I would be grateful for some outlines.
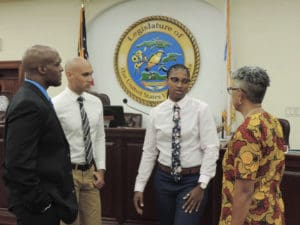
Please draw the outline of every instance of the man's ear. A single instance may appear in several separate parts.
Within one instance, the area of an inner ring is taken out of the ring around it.
[[[47,68],[43,65],[39,65],[37,68],[37,69],[40,74],[44,74],[46,72]]]
[[[69,71],[65,71],[65,74],[68,80],[72,75],[73,74]]]

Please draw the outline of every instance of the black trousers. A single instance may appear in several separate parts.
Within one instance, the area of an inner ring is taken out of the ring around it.
[[[59,225],[60,223],[60,219],[57,214],[54,206],[52,205],[49,209],[42,213],[38,213],[32,212],[25,208],[26,207],[18,206],[13,208],[12,211],[16,216],[17,218],[17,225]]]

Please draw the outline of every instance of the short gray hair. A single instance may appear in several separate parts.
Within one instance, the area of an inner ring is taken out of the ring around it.
[[[254,103],[262,103],[264,97],[266,92],[267,87],[270,86],[270,80],[266,70],[256,66],[244,66],[235,71],[232,76],[235,83],[237,83],[241,89],[243,89],[246,95],[248,100]]]

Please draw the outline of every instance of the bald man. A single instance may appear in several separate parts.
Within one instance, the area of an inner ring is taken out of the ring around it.
[[[71,171],[72,171],[69,146],[61,126],[52,105],[50,98],[47,93],[48,86],[59,86],[61,83],[61,74],[63,70],[61,63],[61,59],[57,51],[51,47],[39,45],[36,45],[29,48],[25,53],[23,57],[22,63],[25,74],[25,80],[23,84],[11,101],[7,111],[5,122],[4,149],[4,179],[7,190],[9,209],[17,216],[17,225],[59,225],[61,220],[70,223],[74,221],[77,216],[78,208]]]
[[[104,186],[104,172],[106,167],[105,162],[105,138],[103,116],[103,108],[100,99],[86,92],[90,89],[93,79],[92,77],[93,71],[91,64],[86,60],[80,57],[76,57],[67,62],[65,66],[65,72],[68,82],[66,89],[53,99],[54,106],[67,138],[70,145],[72,166],[73,170],[73,176],[77,198],[79,203],[79,213],[77,219],[72,225],[101,225],[101,210],[99,190]],[[82,113],[83,109],[86,115],[88,123],[83,129]],[[90,146],[92,161],[89,162],[86,146]],[[87,145],[85,140],[92,141]],[[86,131],[85,127],[89,127],[89,132]]]

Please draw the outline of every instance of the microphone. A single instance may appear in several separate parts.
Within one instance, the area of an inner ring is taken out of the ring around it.
[[[142,113],[146,115],[149,115],[149,113],[143,111],[134,107],[129,105],[127,102],[128,102],[127,98],[125,98],[122,100],[125,105],[134,110]]]

